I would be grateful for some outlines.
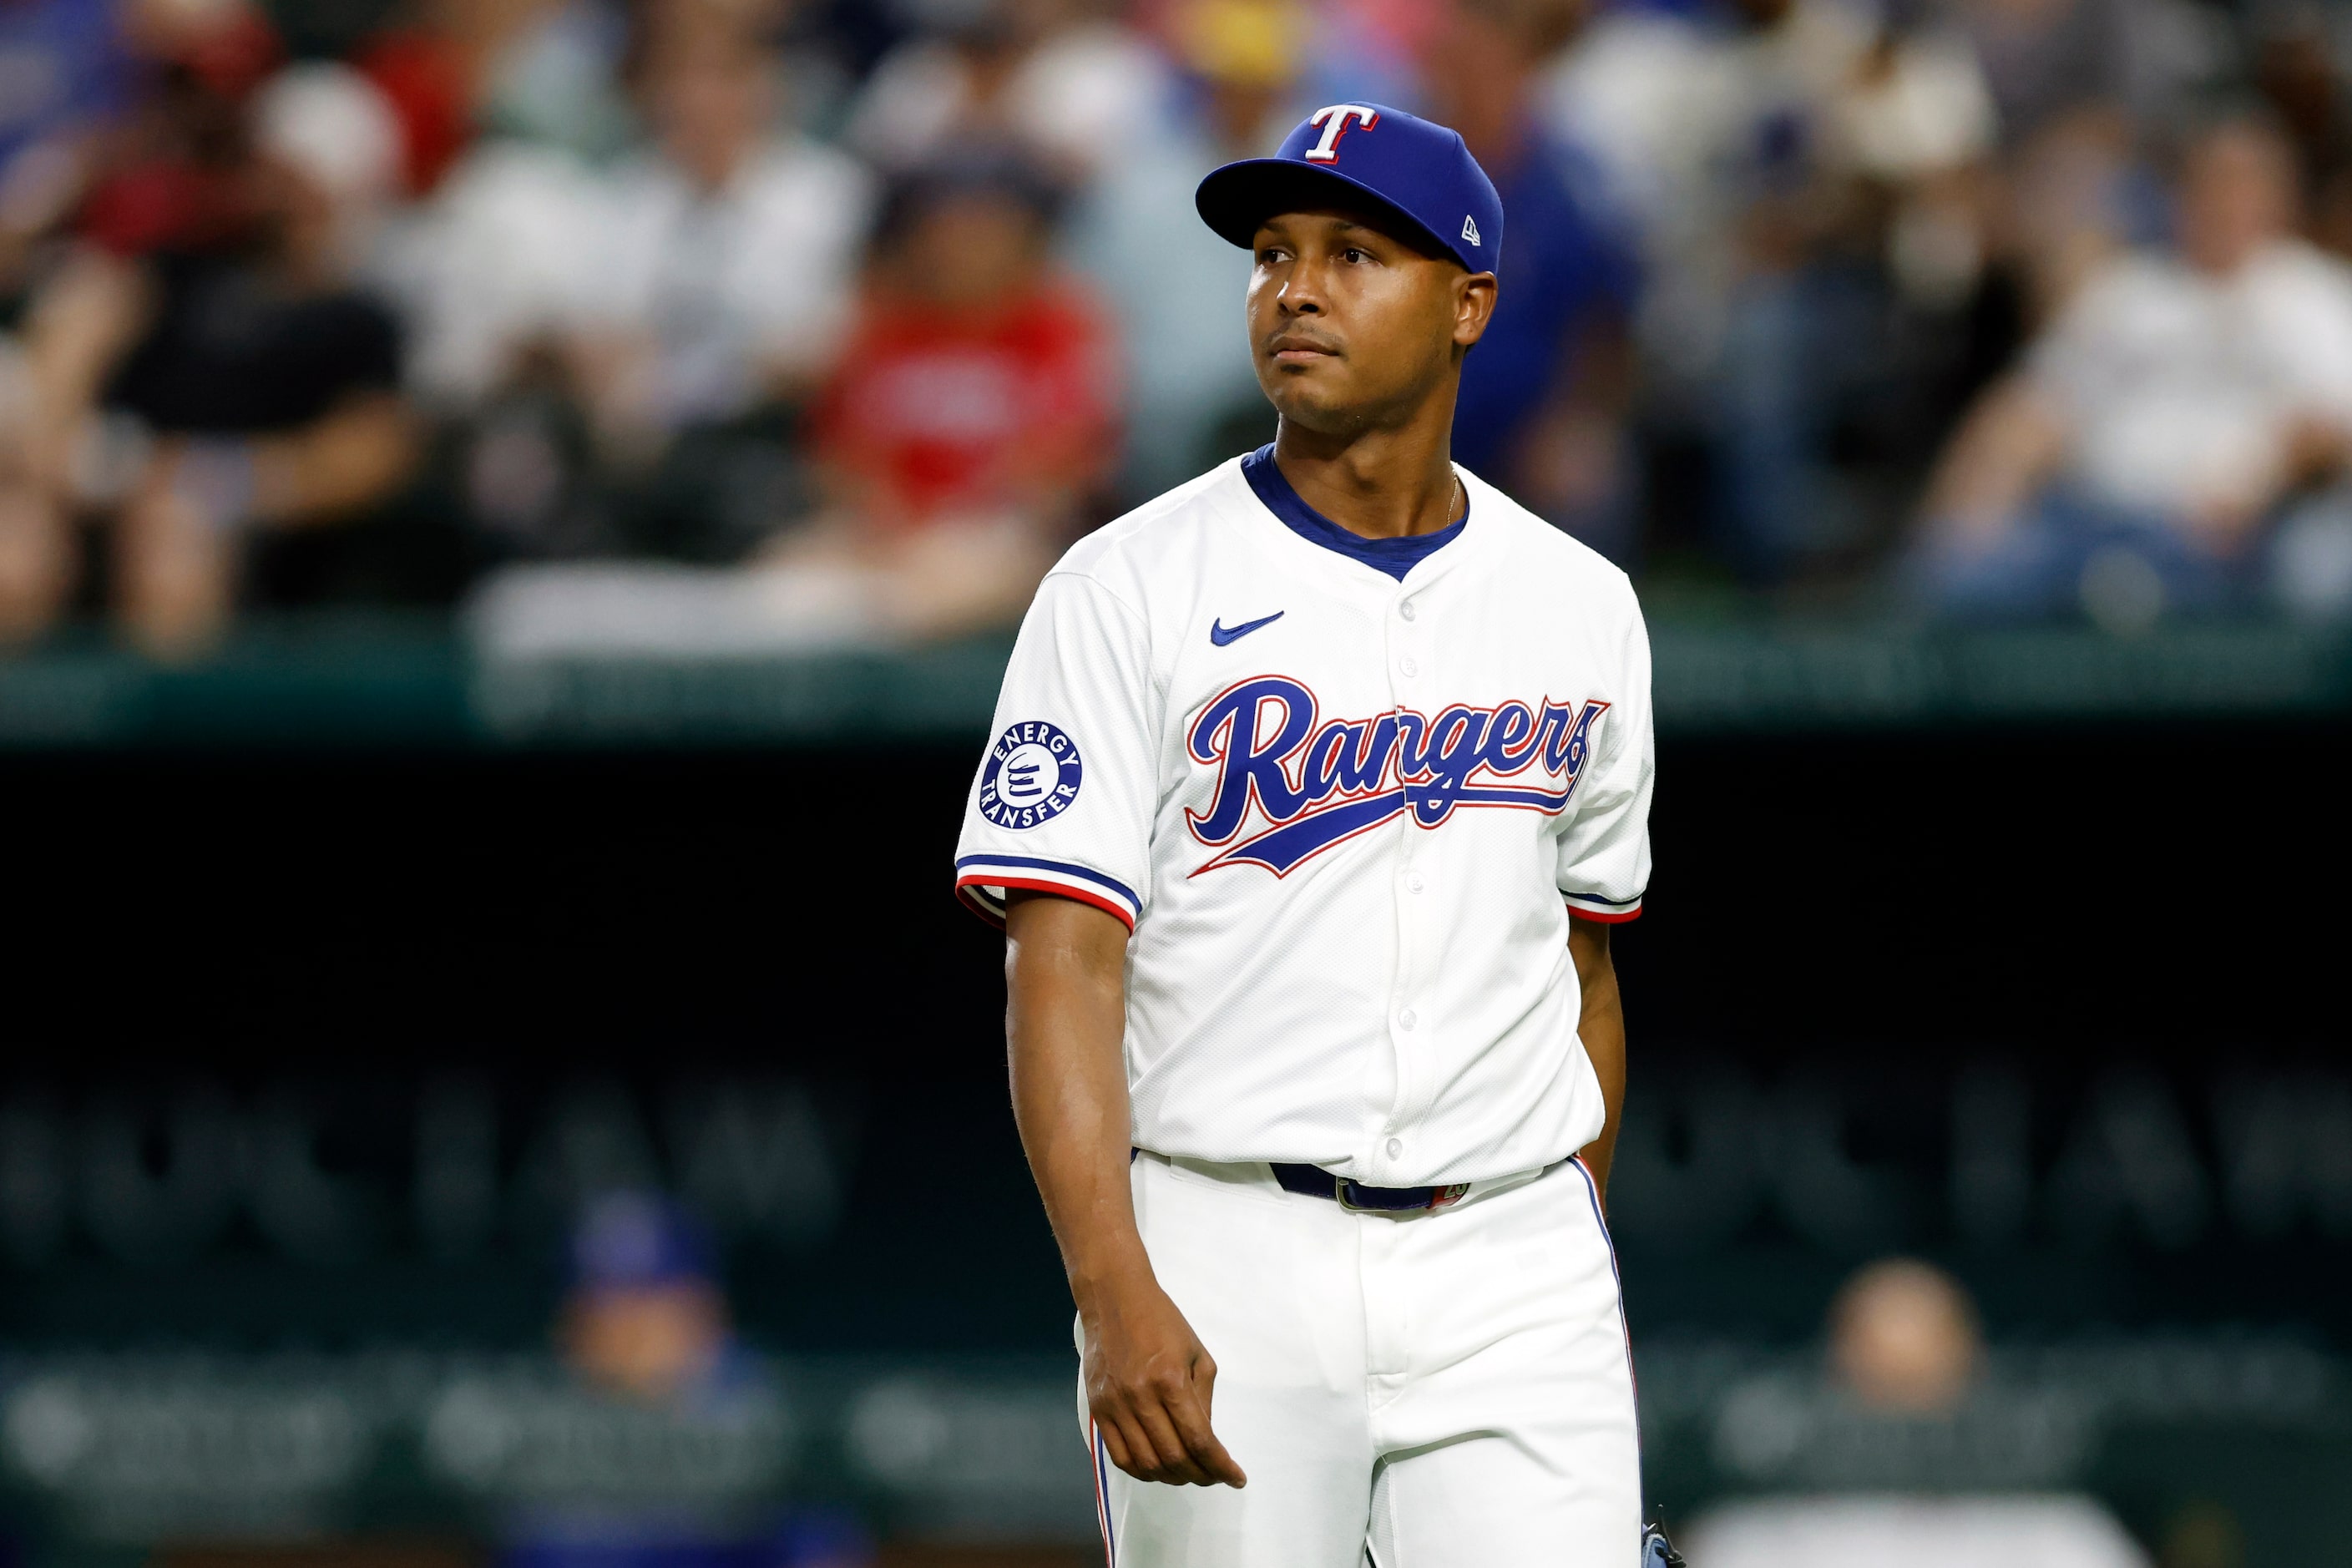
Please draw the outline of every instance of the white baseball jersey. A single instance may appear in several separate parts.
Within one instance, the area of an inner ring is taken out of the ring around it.
[[[1211,1162],[1297,1161],[1381,1187],[1467,1183],[1548,1166],[1590,1142],[1603,1127],[1603,1098],[1577,1036],[1580,995],[1567,945],[1570,912],[1616,921],[1637,914],[1650,869],[1647,823],[1654,770],[1647,634],[1624,574],[1466,472],[1467,518],[1442,534],[1369,542],[1313,513],[1282,478],[1267,449],[1218,468],[1082,540],[1046,578],[1019,633],[956,855],[957,889],[981,913],[1001,920],[1006,889],[1041,889],[1097,905],[1129,925],[1126,1045],[1136,1145],[1158,1153]]]

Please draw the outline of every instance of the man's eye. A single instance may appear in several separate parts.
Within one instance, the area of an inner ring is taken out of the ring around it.
[[[1359,247],[1350,247],[1343,251],[1343,258],[1351,263],[1368,261],[1371,258],[1369,254]]]

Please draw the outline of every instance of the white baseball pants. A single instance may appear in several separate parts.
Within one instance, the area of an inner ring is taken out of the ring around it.
[[[1158,1277],[1216,1362],[1212,1425],[1250,1479],[1245,1489],[1141,1483],[1116,1469],[1089,1426],[1109,1568],[1634,1568],[1641,1550],[1640,1485],[1632,1373],[1612,1250],[1589,1173],[1573,1160],[1541,1175],[1478,1184],[1454,1206],[1395,1215],[1346,1210],[1334,1201],[1283,1191],[1265,1164],[1212,1164],[1143,1152],[1130,1167],[1141,1234]]]

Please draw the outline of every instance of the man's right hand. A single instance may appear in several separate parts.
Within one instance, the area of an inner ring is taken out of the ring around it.
[[[1138,1479],[1171,1484],[1244,1486],[1246,1478],[1212,1432],[1209,1413],[1216,1365],[1152,1273],[1132,1208],[1130,1116],[1123,1045],[1126,924],[1101,908],[1055,895],[1008,893],[1008,1052],[1015,1117],[1061,1250],[1083,1327],[1083,1368],[1089,1411],[1111,1462]]]
[[[1083,1369],[1090,1413],[1111,1462],[1137,1479],[1160,1483],[1244,1487],[1247,1478],[1212,1431],[1210,1414],[1216,1365],[1171,1300],[1149,1275],[1127,1278],[1088,1292],[1079,1307],[1084,1333]]]

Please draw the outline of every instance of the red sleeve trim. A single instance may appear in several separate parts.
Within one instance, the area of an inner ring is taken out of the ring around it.
[[[1626,923],[1638,919],[1642,912],[1640,905],[1626,910],[1603,913],[1591,911],[1570,902],[1567,906],[1572,916],[1596,923],[1610,924]]]
[[[955,889],[955,897],[960,904],[992,927],[1000,931],[1005,928],[1005,920],[983,900],[970,891],[969,887],[978,884],[967,884],[959,882]]]
[[[1072,887],[1066,883],[984,873],[959,880],[957,887],[961,900],[992,925],[1002,929],[1004,923],[1002,917],[988,910],[980,900],[962,891],[967,888],[982,886],[1031,890],[1065,898],[1097,908],[1115,916],[1132,934],[1135,919],[1115,900]]]

